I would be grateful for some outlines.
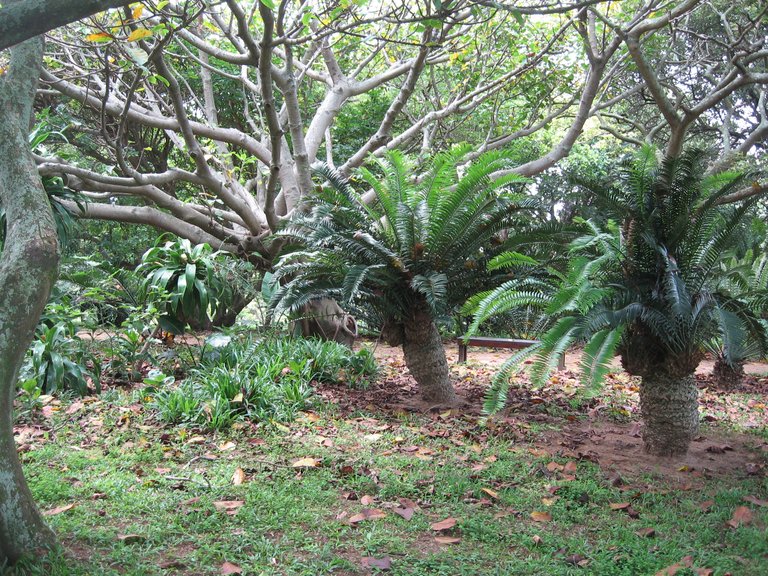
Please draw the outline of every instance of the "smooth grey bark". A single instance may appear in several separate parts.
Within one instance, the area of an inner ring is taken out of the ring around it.
[[[645,449],[648,453],[658,456],[678,456],[686,454],[690,443],[698,433],[699,419],[696,381],[694,375],[679,376],[660,371],[661,372],[643,374],[640,389],[641,414],[645,425],[643,435]]]
[[[0,566],[54,545],[55,537],[38,512],[24,478],[13,436],[13,403],[18,372],[57,275],[58,243],[52,212],[29,148],[28,134],[33,112],[32,106],[42,63],[43,42],[41,37],[13,47],[9,71],[0,78],[0,200],[6,212],[7,227],[5,244],[0,259]]]
[[[125,0],[27,0],[22,2],[10,3],[4,3],[0,9],[0,50],[7,48],[56,28],[79,20],[108,9],[128,5]]]
[[[449,376],[449,369],[441,337],[432,317],[425,309],[416,309],[403,325],[402,344],[406,366],[418,384],[423,400],[440,405],[454,405],[458,401]]]

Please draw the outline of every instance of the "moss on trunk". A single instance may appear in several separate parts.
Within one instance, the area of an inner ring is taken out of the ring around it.
[[[27,134],[32,116],[32,106],[42,59],[43,39],[34,39],[12,49],[9,71],[0,78],[0,163],[0,199],[6,211],[7,227],[5,243],[0,259],[0,390],[0,566],[53,545],[56,540],[38,511],[25,481],[14,443],[12,426],[13,400],[18,372],[57,275],[58,247],[55,226],[47,196],[28,148]]]

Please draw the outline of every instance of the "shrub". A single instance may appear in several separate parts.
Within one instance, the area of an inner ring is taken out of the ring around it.
[[[283,339],[272,337],[258,339],[248,337],[240,339],[233,339],[226,345],[215,348],[214,353],[203,355],[198,368],[191,371],[189,377],[176,388],[159,390],[153,398],[160,419],[170,423],[188,423],[216,430],[228,428],[236,421],[244,419],[255,421],[292,421],[311,399],[313,381],[360,383],[376,375],[377,369],[372,353],[365,349],[355,354],[344,346],[334,342],[303,339]],[[159,379],[145,380],[148,384],[157,384]]]

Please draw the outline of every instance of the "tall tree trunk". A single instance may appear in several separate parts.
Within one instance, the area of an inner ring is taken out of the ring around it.
[[[713,377],[717,387],[726,390],[731,390],[737,387],[742,381],[745,375],[744,368],[744,361],[736,361],[732,363],[728,363],[722,354],[718,354],[713,369]]]
[[[640,392],[641,413],[645,426],[643,437],[646,451],[656,456],[677,456],[686,454],[690,443],[697,436],[699,423],[697,393],[695,378],[692,374],[684,376],[673,376],[666,372],[661,371],[653,373],[645,373],[642,377]]]
[[[404,323],[402,344],[406,365],[419,386],[422,397],[425,401],[443,405],[453,405],[458,401],[449,377],[449,370],[441,337],[432,317],[425,309],[418,309]]]
[[[50,206],[29,150],[28,134],[33,111],[32,107],[42,60],[43,40],[38,37],[17,46],[12,50],[9,70],[0,79],[0,200],[6,212],[7,229],[4,247],[0,259],[0,565],[14,562],[24,555],[31,554],[55,544],[55,537],[38,512],[24,478],[13,437],[12,414],[18,371],[31,340],[57,274],[58,246],[55,226]]]

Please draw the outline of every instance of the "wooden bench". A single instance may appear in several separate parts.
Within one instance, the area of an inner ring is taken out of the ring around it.
[[[466,341],[460,338],[458,341],[459,350],[458,351],[458,363],[466,362],[467,358],[467,350],[469,346],[509,349],[523,349],[540,342],[537,340],[531,340],[491,337],[473,336]],[[559,358],[558,370],[565,370],[565,356],[564,354]]]

